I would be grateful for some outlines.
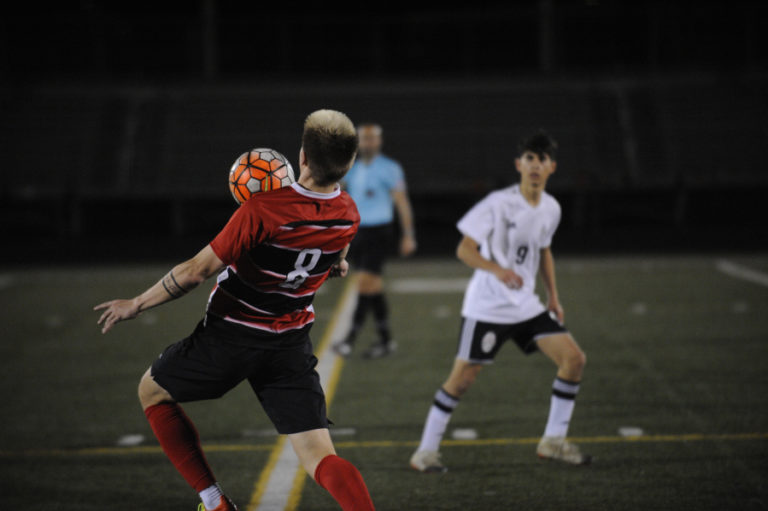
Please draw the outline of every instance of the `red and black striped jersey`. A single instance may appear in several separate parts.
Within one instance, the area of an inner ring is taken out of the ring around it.
[[[305,327],[314,321],[312,302],[315,294],[329,274],[332,266],[357,232],[360,218],[354,202],[347,193],[338,189],[331,193],[315,193],[295,183],[289,187],[255,195],[238,208],[224,228],[209,245],[227,267],[219,275],[209,299],[207,313],[217,316],[229,322],[266,332],[276,334]]]

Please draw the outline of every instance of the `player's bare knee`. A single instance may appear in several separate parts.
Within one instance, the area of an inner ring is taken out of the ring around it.
[[[580,379],[581,375],[586,364],[586,356],[584,352],[577,348],[570,352],[564,361],[563,368],[570,374],[574,380]]]
[[[151,406],[165,402],[171,401],[170,395],[155,382],[151,375],[150,370],[147,370],[140,380],[138,387],[138,397],[143,409],[146,409]]]
[[[572,361],[572,365],[580,371],[585,367],[587,359],[586,358],[586,354],[578,348],[572,356],[573,360]]]
[[[157,403],[153,402],[152,397],[152,393],[150,389],[147,381],[149,377],[146,372],[141,378],[139,382],[137,391],[139,400],[141,405],[145,409]]]

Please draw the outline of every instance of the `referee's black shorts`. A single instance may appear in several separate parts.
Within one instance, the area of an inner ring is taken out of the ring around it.
[[[382,274],[385,261],[394,251],[395,236],[393,222],[381,225],[360,227],[354,239],[351,244],[349,252],[349,258],[353,270],[364,271],[378,275]]]
[[[307,327],[285,334],[273,335],[275,348],[282,340],[291,348],[282,349],[267,348],[264,342],[271,334],[265,334],[252,345],[247,343],[238,330],[219,318],[208,316],[207,326],[202,320],[190,336],[167,347],[151,366],[151,374],[156,382],[178,402],[186,402],[219,398],[243,381],[247,379],[269,417],[280,434],[290,434],[328,427],[325,398],[316,369],[317,359],[313,354]],[[296,345],[300,337],[304,337],[307,341]]]

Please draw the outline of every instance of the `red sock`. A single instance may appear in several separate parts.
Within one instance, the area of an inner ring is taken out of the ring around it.
[[[374,511],[374,506],[364,481],[358,469],[350,462],[335,455],[327,455],[318,465],[315,472],[315,479],[318,484],[329,492],[342,507],[343,511]]]
[[[189,485],[199,492],[216,483],[215,479],[202,450],[198,433],[193,423],[177,403],[162,403],[146,408],[145,414],[164,452]]]

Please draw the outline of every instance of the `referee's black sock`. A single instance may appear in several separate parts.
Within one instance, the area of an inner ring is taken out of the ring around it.
[[[352,344],[355,340],[358,333],[364,324],[365,318],[372,304],[371,295],[363,294],[359,294],[357,304],[353,315],[351,328],[345,340],[345,342]]]
[[[387,344],[391,341],[391,336],[389,324],[389,313],[387,301],[383,293],[379,293],[370,295],[371,303],[378,333],[382,344]]]

